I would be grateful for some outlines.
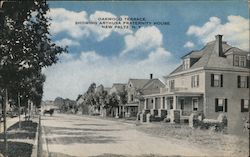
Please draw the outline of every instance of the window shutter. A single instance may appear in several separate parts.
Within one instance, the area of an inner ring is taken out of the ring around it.
[[[223,75],[221,73],[220,78],[221,87],[223,87]]]
[[[227,112],[227,99],[225,99],[225,107],[224,111]]]
[[[244,112],[244,99],[241,99],[241,112]]]
[[[218,98],[216,98],[215,101],[215,112],[218,112]]]
[[[193,76],[191,76],[191,86],[193,89]]]
[[[247,76],[247,88],[249,88],[249,76]]]
[[[197,88],[199,85],[199,75],[197,75]]]
[[[211,74],[211,87],[214,87],[214,74]]]
[[[240,88],[240,76],[238,74],[237,79],[238,88]]]

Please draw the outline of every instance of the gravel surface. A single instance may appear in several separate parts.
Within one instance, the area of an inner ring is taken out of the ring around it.
[[[178,138],[178,136],[184,135],[177,131],[179,128],[175,128],[176,126],[170,129],[173,135],[166,136],[161,130],[163,129],[157,128],[154,124],[144,125],[137,124],[133,122],[124,122],[120,120],[109,120],[108,118],[104,120],[99,117],[93,117],[77,115],[61,114],[56,114],[51,117],[49,116],[43,116],[42,118],[43,138],[45,142],[43,145],[44,151],[52,157],[62,156],[69,157],[76,156],[83,157],[87,156],[92,157],[100,157],[104,156],[117,157],[125,157],[123,156],[133,157],[156,156],[154,157],[171,156],[169,157],[176,156],[228,156],[230,154],[220,149],[215,149],[208,147],[200,146],[199,143],[191,142],[187,141],[189,136]],[[195,136],[195,133],[193,133],[190,137]]]

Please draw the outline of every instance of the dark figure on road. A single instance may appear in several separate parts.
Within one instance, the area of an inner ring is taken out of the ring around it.
[[[54,112],[54,109],[50,109],[48,110],[44,110],[43,115],[47,114],[51,114],[49,115],[52,116]]]

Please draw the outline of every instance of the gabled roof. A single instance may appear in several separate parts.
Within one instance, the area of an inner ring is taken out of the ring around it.
[[[130,81],[131,83],[132,84],[134,88],[138,89],[142,89],[143,87],[150,79],[129,79],[129,83]]]
[[[125,90],[126,84],[120,83],[114,83],[111,89],[115,88],[116,92],[123,92],[121,91]]]
[[[106,87],[105,86],[104,91],[107,91],[109,94],[109,92],[111,88],[110,87]]]
[[[144,85],[142,89],[146,89],[151,88],[149,87],[153,84],[157,84],[158,88],[164,87],[165,86],[164,83],[157,78],[155,79],[151,79]]]
[[[198,58],[198,61],[193,64],[189,69],[189,70],[193,69],[202,68],[200,67],[209,68],[219,68],[226,69],[243,70],[247,68],[233,66],[228,60],[226,57],[218,57],[216,53],[214,53],[214,52],[216,41],[211,41],[213,42],[206,43],[208,44],[201,49],[202,50],[196,51],[192,51],[186,55],[185,55],[181,58],[186,58],[188,57],[193,58],[191,57]],[[222,42],[222,45],[223,55],[226,55],[225,56],[231,53],[232,51],[243,54],[245,54],[249,53],[238,48],[233,47],[229,45],[225,42]],[[171,75],[184,71],[183,66],[183,64],[180,65],[173,71],[168,75]]]

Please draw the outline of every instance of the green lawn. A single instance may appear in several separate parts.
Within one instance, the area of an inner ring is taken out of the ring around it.
[[[213,150],[218,150],[223,153],[224,152],[229,152],[233,156],[248,156],[249,152],[249,146],[248,137],[240,137],[238,136],[225,134],[221,132],[216,132],[212,130],[207,130],[193,129],[188,126],[189,125],[184,125],[165,123],[152,123],[148,124],[137,124],[137,129],[140,131],[144,132],[153,136],[159,136],[168,139],[170,138],[177,142],[185,142],[192,145],[199,147],[207,148]]]

